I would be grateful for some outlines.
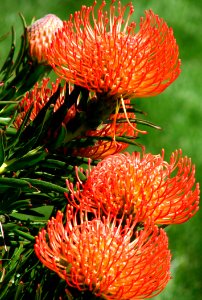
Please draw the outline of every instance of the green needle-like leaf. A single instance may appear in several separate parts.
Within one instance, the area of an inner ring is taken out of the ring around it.
[[[0,167],[3,163],[5,158],[5,153],[4,149],[5,145],[5,136],[4,131],[0,129]]]

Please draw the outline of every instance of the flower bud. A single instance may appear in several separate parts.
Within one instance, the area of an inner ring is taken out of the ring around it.
[[[29,49],[31,57],[36,60],[40,63],[45,63],[47,62],[46,55],[46,51],[50,45],[57,30],[63,26],[63,24],[62,20],[57,17],[57,16],[53,14],[49,14],[39,19],[27,28],[27,36],[29,44]]]

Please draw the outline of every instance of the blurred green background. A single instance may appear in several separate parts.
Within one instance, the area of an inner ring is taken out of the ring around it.
[[[163,147],[166,151],[166,158],[168,158],[171,152],[176,149],[182,148],[184,155],[191,157],[194,164],[196,164],[196,173],[197,181],[201,182],[202,176],[202,73],[202,1],[182,0],[163,0],[159,1],[155,0],[141,0],[133,1],[136,11],[134,17],[137,22],[146,9],[151,9],[160,16],[166,20],[169,26],[173,27],[176,38],[180,48],[180,55],[182,62],[182,72],[179,78],[164,92],[160,95],[156,97],[144,99],[137,99],[137,107],[147,112],[147,119],[162,127],[161,132],[154,129],[149,129],[149,134],[141,137],[141,142],[146,145],[147,151],[155,154],[160,153]],[[170,226],[167,230],[169,237],[170,248],[173,256],[172,265],[172,279],[162,293],[154,299],[161,300],[198,300],[202,299],[202,214],[200,210],[196,216],[185,224]],[[82,4],[89,5],[94,1],[52,0],[7,0],[0,3],[0,36],[10,31],[12,25],[16,28],[17,44],[19,47],[22,27],[18,13],[21,12],[24,16],[29,25],[33,17],[37,19],[42,17],[46,14],[53,13],[62,19],[67,19],[71,13],[79,9]],[[2,63],[3,59],[7,53],[10,42],[10,36],[0,43],[0,63]],[[122,1],[123,4],[129,1]]]

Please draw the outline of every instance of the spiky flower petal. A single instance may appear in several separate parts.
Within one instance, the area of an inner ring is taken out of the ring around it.
[[[52,218],[48,223],[47,232],[43,228],[36,239],[35,250],[36,254],[43,264],[55,272],[66,281],[68,285],[78,288],[80,290],[91,290],[96,296],[100,296],[106,299],[143,299],[148,298],[157,294],[164,288],[170,278],[170,253],[168,249],[168,240],[165,232],[149,223],[145,225],[144,229],[135,233],[133,231],[136,223],[128,219],[123,229],[122,220],[108,217],[101,219],[98,217],[90,221],[85,213],[76,214],[69,205],[66,215],[66,224],[63,226],[63,214],[58,212],[56,218]],[[132,236],[135,238],[131,241]]]
[[[109,211],[114,214],[130,214],[134,215],[138,212],[140,220],[144,221],[151,216],[156,224],[172,224],[185,222],[195,214],[199,207],[199,184],[195,184],[195,166],[191,164],[191,159],[187,157],[183,157],[180,150],[172,153],[169,163],[164,160],[164,155],[159,155],[145,154],[141,157],[140,153],[127,154],[118,154],[110,156],[97,164],[91,171],[86,181],[83,185],[78,182],[77,187],[77,191],[74,190],[72,185],[68,183],[69,188],[71,191],[70,201],[76,205],[84,205],[85,208],[94,209],[97,207],[101,207],[105,213]]]
[[[129,23],[131,17],[134,11],[132,3],[122,7],[120,0],[118,3],[118,9],[113,3],[117,1],[112,1],[109,12],[104,9],[106,4],[104,0],[100,7],[96,9],[96,2],[91,7],[82,6],[81,11],[76,12],[68,21],[64,21],[64,25],[57,33],[47,54],[47,59],[58,75],[69,81],[93,91],[124,98],[153,96],[159,94],[177,78],[180,72],[180,62],[178,58],[178,47],[171,28],[169,28],[165,21],[151,11],[146,11],[145,16],[140,19],[140,30],[136,33],[136,24],[133,22]]]

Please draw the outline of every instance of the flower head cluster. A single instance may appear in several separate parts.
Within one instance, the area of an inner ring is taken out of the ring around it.
[[[118,1],[118,10],[113,3],[117,1],[112,1],[109,12],[104,9],[106,4],[104,0],[100,7],[96,9],[96,2],[90,7],[82,6],[81,11],[75,12],[74,16],[70,17],[69,21],[64,21],[63,27],[60,28],[54,38],[47,52],[47,59],[58,75],[75,84],[85,87],[98,93],[102,93],[124,98],[153,96],[159,94],[177,78],[180,72],[180,62],[178,58],[178,47],[171,28],[169,28],[165,21],[151,11],[146,11],[145,16],[140,19],[140,29],[136,33],[136,24],[130,20],[134,10],[132,3],[123,6]]]
[[[63,226],[63,214],[58,212],[56,218],[52,218],[48,223],[47,232],[43,228],[36,239],[35,250],[36,254],[43,264],[55,272],[71,286],[75,287],[82,291],[87,289],[93,292],[97,296],[101,296],[105,299],[144,299],[158,294],[165,286],[170,278],[170,253],[168,249],[168,240],[165,232],[157,227],[147,223],[143,229],[133,234],[134,228],[137,223],[128,218],[124,227],[122,221],[115,218],[112,219],[109,215],[104,218],[96,217],[92,220],[88,220],[86,212],[75,213],[71,206],[67,206],[66,222]],[[134,235],[134,240],[130,239]]]
[[[57,16],[52,14],[49,14],[36,21],[31,25],[27,28],[27,35],[29,46],[30,56],[31,54],[32,59],[36,59],[39,63],[42,63],[47,62],[46,57],[46,50],[49,48],[53,38],[58,29],[62,27],[63,23]]]
[[[42,229],[36,238],[35,251],[38,258],[45,266],[54,271],[71,286],[81,291],[90,291],[96,296],[104,299],[125,300],[131,299],[135,300],[150,298],[161,292],[170,278],[170,255],[166,233],[156,225],[167,225],[185,222],[197,212],[199,203],[199,184],[195,182],[195,168],[190,159],[182,154],[181,150],[173,152],[168,163],[164,159],[164,151],[159,155],[132,153],[118,153],[128,146],[126,137],[136,138],[139,130],[130,123],[135,120],[135,115],[131,112],[130,99],[134,97],[144,97],[157,95],[169,86],[180,74],[180,64],[178,47],[172,31],[164,20],[150,10],[145,12],[145,17],[141,18],[138,32],[134,22],[130,22],[134,9],[132,3],[122,6],[120,0],[115,7],[116,0],[112,0],[109,11],[105,10],[105,1],[97,8],[96,0],[91,7],[84,6],[65,22],[56,21],[46,44],[46,36],[50,15],[28,28],[28,37],[30,41],[30,53],[40,61],[45,59],[60,77],[77,86],[76,92],[78,103],[74,103],[75,117],[70,123],[71,154],[103,160],[86,172],[86,181],[82,182],[76,169],[78,181],[76,185],[67,180],[68,192],[67,197],[70,203],[67,207],[64,223],[62,212],[58,211],[56,217],[48,221],[47,230]],[[19,118],[22,118],[33,102],[34,107],[29,120],[33,120],[39,111],[51,97],[52,93],[47,87],[45,80],[41,88],[35,87],[31,94],[26,94],[20,105],[24,108]],[[54,106],[56,110],[64,102],[63,92]],[[93,141],[95,136],[96,143],[83,148],[76,146]],[[66,118],[70,119],[72,115],[70,109]],[[21,123],[17,118],[15,125],[19,127]],[[115,141],[115,134],[120,138]],[[37,29],[44,25],[42,31]],[[53,92],[58,88],[56,83]],[[78,141],[80,137],[85,139]],[[40,31],[39,35],[34,33]]]
[[[158,224],[173,224],[185,222],[197,212],[199,201],[199,185],[195,183],[195,168],[188,157],[182,157],[181,151],[175,151],[171,156],[170,163],[164,162],[164,157],[160,155],[145,154],[141,157],[140,153],[126,154],[118,154],[107,157],[97,164],[91,171],[84,184],[77,183],[77,190],[75,191],[72,185],[68,183],[71,193],[70,201],[76,205],[80,205],[85,207],[85,209],[93,210],[100,206],[106,214],[110,211],[113,215],[121,214],[134,215],[139,213],[139,220],[143,221],[150,217]]]

